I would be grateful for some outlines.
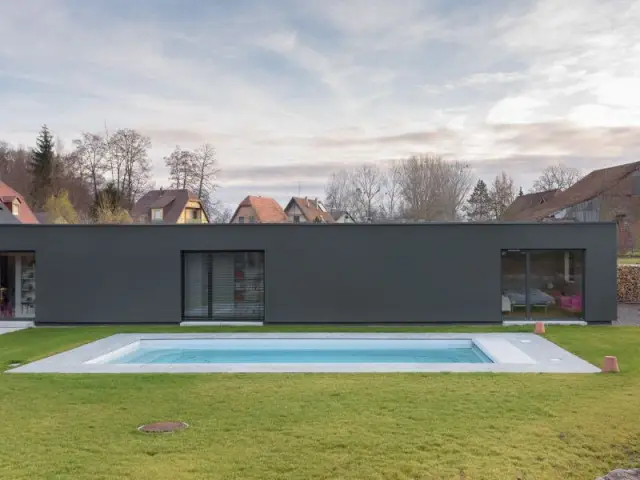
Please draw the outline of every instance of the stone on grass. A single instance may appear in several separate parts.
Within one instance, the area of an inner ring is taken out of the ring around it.
[[[178,422],[172,421],[170,422],[157,422],[144,425],[137,427],[139,431],[147,433],[167,433],[187,428],[189,425],[183,422]]]
[[[640,469],[633,469],[627,470],[621,469],[617,469],[610,472],[606,475],[604,477],[600,477],[595,480],[640,480]]]

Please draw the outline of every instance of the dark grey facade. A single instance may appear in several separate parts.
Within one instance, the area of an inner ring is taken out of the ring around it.
[[[186,251],[264,251],[265,323],[281,324],[330,323],[390,324],[497,323],[501,322],[501,251],[508,249],[553,249],[584,250],[584,319],[590,323],[610,322],[616,319],[616,231],[614,223],[470,224],[439,224],[377,225],[312,225],[133,225],[127,226],[93,225],[0,225],[0,252],[35,251],[37,267],[37,307],[35,321],[39,324],[68,324],[177,323],[181,321],[183,288],[182,253]]]

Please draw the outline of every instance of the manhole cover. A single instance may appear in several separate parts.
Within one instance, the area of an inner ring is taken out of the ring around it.
[[[147,433],[165,433],[183,429],[187,428],[189,424],[182,422],[156,422],[148,424],[138,427],[139,431]]]

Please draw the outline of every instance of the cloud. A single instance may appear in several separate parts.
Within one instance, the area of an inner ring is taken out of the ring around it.
[[[559,160],[582,163],[589,169],[637,158],[640,153],[640,95],[635,87],[640,74],[640,2],[632,0],[548,0],[465,2],[406,0],[282,0],[277,7],[254,0],[242,2],[191,1],[186,9],[173,2],[152,3],[80,2],[73,0],[27,0],[0,3],[0,140],[31,145],[41,124],[47,123],[67,146],[81,132],[133,127],[152,137],[155,183],[167,183],[162,158],[177,144],[190,149],[208,141],[216,146],[221,169],[219,197],[232,204],[245,196],[241,189],[283,196],[297,194],[322,195],[324,181],[330,170],[428,151],[471,162],[478,173],[490,177],[503,169],[514,173],[526,187],[543,165]]]

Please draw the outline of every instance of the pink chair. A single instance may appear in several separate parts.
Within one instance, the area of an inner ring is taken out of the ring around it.
[[[572,296],[560,296],[560,304],[561,308],[567,311],[574,312],[578,312],[582,311],[582,295],[574,295]]]

